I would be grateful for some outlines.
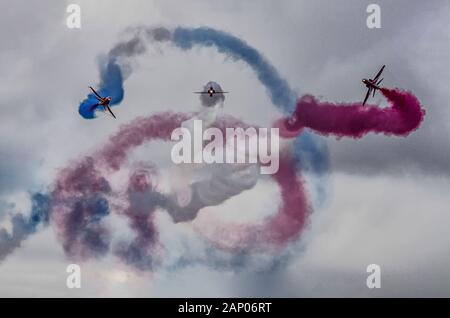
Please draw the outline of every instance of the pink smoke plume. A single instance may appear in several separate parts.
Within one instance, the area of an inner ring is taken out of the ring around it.
[[[326,102],[320,102],[311,95],[305,95],[297,102],[297,106],[295,111],[291,118],[285,118],[276,122],[275,126],[280,128],[280,135],[287,138],[291,138],[300,134],[303,128],[308,128],[322,135],[329,136],[360,138],[370,132],[381,133],[388,135],[406,136],[417,129],[420,125],[424,118],[425,112],[417,98],[412,93],[395,89],[382,88],[381,93],[388,99],[390,106],[386,108],[381,108],[374,105],[368,105],[364,106],[360,103],[346,104],[348,103],[337,104]]]

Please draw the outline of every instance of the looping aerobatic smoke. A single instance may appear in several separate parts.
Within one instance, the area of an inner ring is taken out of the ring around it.
[[[153,221],[153,213],[157,207],[166,210],[176,222],[193,220],[201,208],[218,204],[252,187],[252,184],[243,184],[241,180],[248,180],[246,177],[231,183],[227,191],[225,176],[197,182],[192,185],[194,195],[188,207],[180,206],[169,194],[158,191],[155,185],[155,171],[139,170],[132,174],[122,197],[122,207],[115,207],[115,212],[127,217],[130,227],[136,231],[136,238],[130,242],[122,241],[111,247],[111,234],[101,220],[110,214],[110,196],[119,196],[118,192],[113,192],[107,178],[103,176],[119,171],[127,161],[127,157],[131,150],[153,140],[169,140],[173,130],[178,127],[188,118],[186,114],[163,113],[143,118],[139,118],[119,130],[102,149],[61,171],[51,196],[50,215],[67,254],[78,259],[84,259],[101,256],[111,251],[128,263],[142,269],[153,268],[159,261],[155,257],[158,253],[158,232]],[[291,158],[287,154],[282,160],[282,167],[273,178],[280,186],[283,202],[278,213],[260,225],[238,226],[231,232],[216,241],[222,241],[221,247],[234,251],[248,248],[261,249],[282,246],[299,235],[309,210],[302,183],[296,175],[296,168]],[[243,123],[227,117],[218,121],[214,126],[224,131],[231,125],[238,127],[249,127]],[[221,191],[221,197],[217,197],[218,193],[211,193],[216,186],[216,192]]]
[[[129,154],[136,148],[152,140],[168,141],[172,132],[196,114],[160,113],[136,119],[113,135],[106,144],[93,154],[72,162],[59,173],[50,193],[35,199],[30,217],[16,216],[11,234],[0,230],[0,260],[18,246],[22,240],[35,231],[39,223],[53,225],[67,255],[79,259],[99,257],[112,253],[128,264],[144,270],[153,269],[162,263],[163,247],[154,218],[156,209],[166,211],[174,222],[191,222],[198,233],[219,249],[238,254],[250,250],[267,251],[282,248],[299,237],[314,203],[307,197],[301,172],[306,171],[319,180],[310,191],[325,192],[321,178],[328,170],[328,155],[323,141],[303,129],[306,128],[323,135],[347,136],[358,138],[370,132],[400,135],[406,135],[420,126],[424,113],[416,98],[410,93],[383,88],[382,92],[392,105],[384,110],[373,106],[364,108],[359,104],[341,104],[321,103],[311,96],[305,96],[296,103],[296,95],[262,54],[240,39],[226,33],[208,28],[150,28],[140,27],[131,30],[131,38],[116,45],[100,63],[99,93],[112,97],[112,106],[120,104],[124,97],[123,81],[133,73],[130,59],[145,52],[148,43],[168,43],[182,50],[188,50],[196,46],[211,47],[233,59],[246,62],[266,89],[273,104],[287,115],[294,114],[275,122],[283,137],[296,138],[292,149],[282,153],[279,170],[272,178],[279,188],[281,199],[277,212],[257,224],[242,224],[226,223],[212,218],[196,222],[198,211],[204,207],[216,206],[254,186],[258,180],[258,174],[253,165],[243,167],[229,166],[212,173],[209,179],[189,183],[190,199],[187,204],[180,204],[172,194],[160,190],[158,169],[149,163],[132,171],[127,181],[119,188],[114,186],[110,176],[121,171],[127,165]],[[115,238],[108,221],[114,215],[124,218],[134,234],[131,238]],[[95,97],[91,94],[80,104],[79,113],[86,119],[96,118],[92,108]],[[249,125],[230,117],[224,117],[212,124],[221,130],[225,127],[249,127]]]
[[[287,115],[294,111],[297,95],[289,86],[287,82],[259,51],[248,44],[243,40],[228,33],[207,27],[191,28],[177,27],[173,29],[162,27],[144,27],[140,26],[128,30],[130,38],[115,45],[109,52],[106,58],[100,60],[99,66],[100,72],[100,78],[99,89],[101,94],[112,97],[111,106],[119,105],[122,101],[124,96],[123,82],[132,72],[129,59],[142,55],[146,52],[148,44],[154,44],[169,43],[174,47],[184,51],[190,50],[197,47],[215,48],[219,53],[223,54],[232,60],[245,62],[254,72],[258,80],[264,86],[273,105]],[[301,163],[303,169],[309,171],[311,175],[323,176],[329,172],[329,159],[327,147],[323,140],[312,134],[304,133],[296,141],[295,160]],[[89,94],[87,98],[79,105],[79,113],[86,119],[95,119],[95,111],[90,107],[97,102],[93,94]],[[321,193],[325,193],[325,186],[324,182],[319,181],[314,183],[315,191]]]

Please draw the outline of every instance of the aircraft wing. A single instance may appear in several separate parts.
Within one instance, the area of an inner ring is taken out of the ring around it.
[[[196,94],[211,94],[208,92],[193,92]]]
[[[367,92],[364,100],[362,105],[364,106],[367,101],[369,97],[371,92],[371,88],[369,88]]]
[[[105,107],[112,116],[116,119],[116,117],[108,105],[105,106]]]
[[[90,85],[89,87],[96,96],[98,99],[102,100],[103,99],[94,89],[94,87],[93,89]]]
[[[230,92],[228,92],[216,91],[215,93],[220,93],[225,94]]]
[[[382,66],[382,67],[375,77],[374,79],[375,83],[379,78],[383,71],[385,67],[385,65]]]

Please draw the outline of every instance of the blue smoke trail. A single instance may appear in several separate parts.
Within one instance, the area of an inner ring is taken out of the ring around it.
[[[26,217],[21,214],[16,214],[11,218],[12,228],[11,233],[9,233],[4,229],[0,229],[0,262],[9,254],[13,252],[16,248],[20,247],[22,241],[26,239],[30,235],[36,232],[40,224],[47,225],[49,220],[49,197],[47,194],[37,193],[31,196],[32,204],[30,216]]]
[[[116,60],[117,59],[109,59],[105,65],[101,64],[100,75],[101,81],[97,92],[103,97],[111,96],[112,98],[110,106],[116,105],[122,102],[124,95],[122,70]],[[91,119],[95,118],[95,109],[91,108],[98,102],[94,94],[90,93],[86,99],[82,101],[79,107],[79,113],[83,118],[87,119]]]
[[[291,114],[295,107],[297,96],[290,88],[287,82],[281,78],[276,69],[269,63],[265,59],[258,51],[239,38],[224,32],[205,27],[192,29],[177,27],[174,32],[172,41],[175,45],[184,50],[190,49],[195,45],[201,45],[207,47],[215,46],[219,52],[238,60],[245,61],[256,73],[259,80],[267,89],[272,102],[287,114]]]

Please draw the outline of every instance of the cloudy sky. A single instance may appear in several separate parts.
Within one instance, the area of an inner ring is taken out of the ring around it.
[[[371,135],[359,140],[327,138],[331,159],[326,202],[315,210],[301,239],[281,255],[252,256],[237,269],[223,268],[200,262],[174,269],[170,267],[151,272],[138,272],[122,264],[112,256],[82,263],[82,289],[72,290],[66,287],[66,266],[74,261],[66,257],[52,227],[40,230],[0,264],[0,296],[64,297],[101,296],[173,297],[178,296],[282,296],[287,297],[340,296],[347,297],[450,296],[450,140],[450,30],[448,26],[450,2],[446,0],[420,1],[376,1],[381,7],[382,29],[368,29],[366,7],[375,1],[348,0],[344,1],[268,1],[126,1],[20,1],[3,4],[0,22],[0,108],[0,225],[8,230],[8,212],[12,210],[26,214],[29,209],[29,193],[50,187],[57,171],[71,160],[93,151],[124,124],[139,116],[167,110],[187,112],[198,110],[199,100],[191,92],[202,88],[207,81],[214,80],[233,93],[226,98],[224,112],[253,123],[267,125],[279,115],[252,71],[244,64],[228,60],[211,49],[194,49],[188,53],[156,47],[133,61],[134,74],[125,82],[126,96],[123,104],[115,109],[118,121],[103,117],[87,122],[77,114],[78,103],[87,95],[87,86],[98,82],[97,60],[121,38],[126,27],[139,25],[158,26],[207,26],[226,31],[238,36],[263,53],[299,94],[310,93],[329,101],[359,101],[365,92],[359,80],[375,72],[380,65],[386,64],[385,85],[412,90],[427,110],[425,121],[418,131],[406,138]],[[159,215],[161,240],[171,252],[169,258],[177,259],[182,255],[205,255],[207,248],[186,225],[173,225],[165,215]],[[276,186],[268,182],[263,183],[217,208],[216,214],[243,210],[253,217],[270,214],[274,209],[267,197],[278,196]],[[380,264],[382,272],[381,288],[373,291],[366,287],[366,267],[371,263]],[[66,28],[66,6],[74,2],[81,6],[81,30]],[[142,152],[154,162],[163,162],[165,157],[148,149]],[[373,101],[383,105],[382,97],[378,95]]]

